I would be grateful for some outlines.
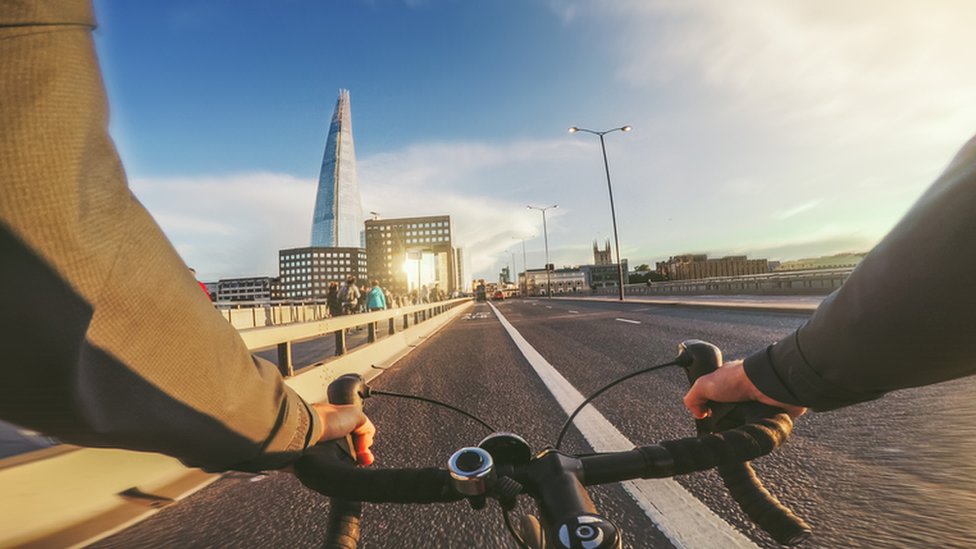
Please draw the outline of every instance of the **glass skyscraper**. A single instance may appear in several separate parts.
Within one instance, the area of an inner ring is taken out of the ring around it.
[[[349,90],[340,90],[327,139],[315,203],[310,245],[314,247],[340,247],[361,248],[365,246],[364,235],[364,222],[359,192],[352,129]]]

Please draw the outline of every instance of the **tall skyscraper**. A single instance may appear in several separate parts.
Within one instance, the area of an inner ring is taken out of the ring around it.
[[[365,246],[364,223],[359,191],[352,131],[350,102],[348,90],[340,90],[326,144],[314,209],[311,237],[311,247],[342,247],[361,248]]]

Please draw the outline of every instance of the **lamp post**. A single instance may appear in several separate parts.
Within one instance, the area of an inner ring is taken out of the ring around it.
[[[511,254],[512,264],[512,271],[516,271],[514,272],[510,272],[510,277],[516,277],[517,268],[515,260],[515,254],[512,250],[508,252]],[[517,282],[517,278],[515,278],[516,283]]]
[[[522,245],[523,259],[523,269],[525,276],[525,282],[519,284],[521,296],[525,297],[527,290],[527,268],[526,253],[525,242],[526,238],[522,237],[511,237],[516,240],[521,240]],[[533,236],[527,238],[533,238],[536,236],[532,235]]]
[[[552,288],[551,285],[551,279],[550,260],[549,256],[546,217],[546,210],[558,208],[558,204],[546,207],[536,207],[529,205],[526,208],[540,211],[542,214],[544,233],[545,251],[546,257],[546,263],[545,267],[547,274],[547,298],[551,299]]]
[[[628,132],[632,129],[630,125],[626,125],[621,127],[600,131],[591,130],[574,126],[568,129],[570,133],[583,132],[599,136],[602,150],[609,193],[610,202],[618,269],[619,287],[619,300],[624,301],[624,277],[622,264],[622,260],[619,249],[619,242],[611,182],[604,137],[607,134],[616,131]]]

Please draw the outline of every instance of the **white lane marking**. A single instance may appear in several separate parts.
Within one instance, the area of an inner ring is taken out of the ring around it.
[[[631,320],[629,319],[619,318],[614,319],[617,321],[634,324],[641,324],[641,321]]]
[[[578,314],[578,311],[574,310],[569,310],[568,312],[571,314]]]
[[[552,306],[546,306],[547,309],[552,309]]]
[[[719,517],[678,483],[670,479],[642,479],[620,483],[665,536],[678,548],[724,547],[753,548],[758,547]],[[513,341],[556,399],[568,416],[585,398],[536,350],[520,334],[496,308],[496,316]],[[597,452],[628,451],[636,446],[631,442],[591,405],[587,405],[573,422],[593,449]]]

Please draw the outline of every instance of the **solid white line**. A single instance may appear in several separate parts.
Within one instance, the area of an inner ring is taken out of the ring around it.
[[[641,324],[641,322],[639,321],[620,318],[619,318],[614,319],[617,321],[634,324]]]
[[[620,483],[667,538],[678,548],[724,547],[754,548],[758,547],[714,513],[679,484],[671,479],[642,479]],[[495,307],[491,305],[501,323],[523,355],[545,384],[568,416],[585,398],[534,348],[522,336]],[[597,452],[628,451],[636,446],[631,442],[591,405],[587,405],[573,422],[593,449]]]

